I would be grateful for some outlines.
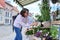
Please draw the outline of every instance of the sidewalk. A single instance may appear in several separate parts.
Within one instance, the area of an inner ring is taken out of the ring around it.
[[[0,40],[14,40],[15,36],[15,34],[13,33],[8,36],[1,37]]]
[[[12,26],[0,26],[0,40],[14,40],[15,34],[16,33],[12,32]]]

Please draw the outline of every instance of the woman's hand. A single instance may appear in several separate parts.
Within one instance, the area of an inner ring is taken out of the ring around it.
[[[38,22],[34,22],[30,25],[33,26],[37,26],[38,24]]]
[[[34,22],[34,26],[37,26],[38,24],[38,22]]]

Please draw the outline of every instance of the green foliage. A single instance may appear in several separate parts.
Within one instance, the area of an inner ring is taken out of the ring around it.
[[[42,33],[43,35],[49,32],[49,29],[48,31],[49,28],[43,28],[40,26],[35,27],[31,28],[34,30],[30,30],[26,32],[26,35],[32,35],[37,33],[38,31],[42,30]]]
[[[43,22],[44,21],[42,17],[43,16],[37,15],[36,14],[37,21],[41,22],[42,21]]]
[[[38,27],[33,27],[32,29],[27,31],[26,34],[27,35],[32,35],[36,33],[37,33],[37,32],[40,28],[40,26],[36,26]]]
[[[41,11],[41,16],[37,17],[44,21],[46,21],[50,20],[50,14],[49,16],[50,11],[48,3],[48,0],[43,0],[42,7],[40,4],[39,7]],[[38,20],[39,20],[39,19],[38,18]]]
[[[26,32],[26,35],[33,35],[33,30],[30,30]]]
[[[34,34],[37,33],[38,29],[39,28],[33,28],[34,32]]]
[[[34,28],[33,27],[34,33],[34,34],[38,32],[36,31],[40,31],[41,27],[42,26],[38,26]]]
[[[34,30],[30,30],[26,32],[26,35],[31,35],[35,34],[39,31],[42,30],[42,34],[44,34],[42,36],[49,32],[50,36],[52,36],[53,39],[56,39],[58,34],[58,29],[57,31],[58,27],[56,26],[52,26],[49,28],[42,28],[39,26],[35,27],[36,28],[33,27],[32,29]]]
[[[49,32],[46,28],[45,30],[42,30],[43,35]]]
[[[50,31],[52,37],[55,38],[56,38],[58,34],[58,29],[57,31],[58,27],[55,26],[51,26]]]

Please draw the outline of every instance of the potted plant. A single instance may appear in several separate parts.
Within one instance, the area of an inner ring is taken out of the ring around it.
[[[39,3],[39,7],[41,11],[42,20],[45,21],[51,20],[50,19],[50,13],[49,4],[48,0],[43,0],[42,3],[42,7]]]
[[[49,22],[50,18],[50,12],[48,0],[43,0],[41,5],[39,4],[38,4],[41,11],[41,15],[37,15],[37,17],[36,15],[37,21],[41,22],[41,26],[41,27],[45,26],[42,24],[42,22],[46,22],[49,23],[47,22],[51,23]]]

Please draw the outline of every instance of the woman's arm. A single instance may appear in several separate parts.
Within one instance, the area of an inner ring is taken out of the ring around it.
[[[22,22],[21,20],[20,22],[18,23],[24,27],[36,26],[38,25],[38,22],[30,23],[32,24]]]
[[[30,24],[22,22],[21,20],[19,24],[24,27],[30,27]]]

